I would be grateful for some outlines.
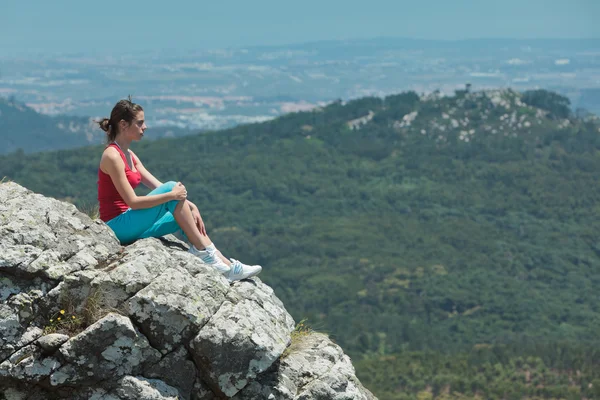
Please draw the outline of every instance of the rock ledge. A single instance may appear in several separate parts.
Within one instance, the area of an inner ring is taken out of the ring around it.
[[[182,249],[183,245],[174,238],[142,240],[123,248],[106,225],[81,213],[72,205],[36,194],[14,183],[0,183],[0,399],[94,399],[98,400],[153,399],[282,399],[289,400],[324,399],[355,400],[375,398],[356,378],[350,359],[323,334],[306,335],[282,357],[290,342],[295,323],[271,288],[256,278],[230,284],[222,276]]]

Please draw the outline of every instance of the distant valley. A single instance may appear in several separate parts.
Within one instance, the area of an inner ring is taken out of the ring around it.
[[[21,150],[25,153],[72,148],[103,143],[107,136],[90,117],[64,116],[66,115],[50,116],[41,114],[26,105],[11,99],[0,98],[0,154],[10,153]],[[146,137],[150,139],[162,137],[172,137],[190,135],[193,131],[184,128],[174,127],[159,127],[151,129]]]
[[[272,287],[295,319],[329,335],[353,358],[359,379],[382,400],[453,399],[600,399],[600,305],[597,288],[600,284],[600,185],[600,121],[597,116],[575,117],[565,97],[543,90],[519,92],[512,90],[469,91],[465,88],[450,96],[406,92],[385,97],[367,97],[345,102],[338,101],[312,111],[288,114],[267,122],[244,125],[222,131],[135,143],[133,148],[159,180],[181,180],[204,216],[212,240],[229,254],[264,266],[261,278]],[[97,203],[97,170],[102,146],[89,146],[76,149],[0,156],[0,179],[16,181],[32,190],[76,204],[80,209],[91,211]]]
[[[440,92],[449,96],[469,82],[475,90],[510,87],[519,91],[540,88],[552,90],[569,97],[574,109],[583,108],[600,115],[600,40],[488,40],[436,41],[390,38],[364,40],[328,41],[282,46],[205,50],[140,52],[119,55],[64,54],[16,56],[0,52],[0,98],[14,96],[16,100],[41,113],[49,116],[64,115],[95,118],[107,115],[116,101],[131,94],[134,100],[144,105],[150,128],[173,127],[197,131],[221,129],[245,123],[262,122],[293,111],[307,110],[340,99],[349,100],[365,96],[383,96],[407,90],[423,93]]]

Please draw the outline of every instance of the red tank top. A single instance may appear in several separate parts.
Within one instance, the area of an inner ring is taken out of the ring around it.
[[[98,189],[98,196],[100,219],[106,222],[125,212],[129,207],[118,192],[110,176],[98,168],[98,179],[97,183]],[[141,182],[141,174],[137,168],[135,172],[130,169],[125,155],[118,145],[111,143],[107,147],[112,146],[118,150],[125,165],[125,173],[128,181],[134,190]],[[134,157],[131,157],[135,166],[138,165]]]

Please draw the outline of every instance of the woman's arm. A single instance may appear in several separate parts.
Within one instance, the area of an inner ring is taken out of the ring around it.
[[[103,154],[100,164],[101,170],[109,175],[115,187],[127,205],[133,209],[141,209],[150,208],[172,200],[182,200],[186,197],[182,195],[186,189],[180,190],[176,187],[170,192],[162,194],[150,196],[137,196],[127,179],[125,172],[125,165],[120,155],[116,149],[108,148]]]
[[[131,153],[135,161],[137,170],[141,172],[140,173],[142,178],[142,183],[146,186],[152,190],[163,184],[146,169],[141,161],[134,152],[130,150]],[[195,204],[188,200],[186,200],[186,204],[190,207],[196,224],[204,235],[206,235],[204,224],[197,207]]]
[[[145,186],[152,190],[163,184],[155,177],[145,168],[143,164],[134,152],[130,150],[135,162],[136,169],[140,172],[142,180],[141,181]]]

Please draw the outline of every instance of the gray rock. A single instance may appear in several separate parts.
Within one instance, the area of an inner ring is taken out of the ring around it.
[[[187,252],[187,245],[173,237],[141,240],[122,248],[110,229],[103,223],[78,212],[72,205],[36,194],[14,183],[0,184],[0,392],[15,399],[40,400],[44,399],[101,400],[150,399],[214,400],[233,396],[237,399],[371,399],[372,395],[357,381],[350,361],[340,348],[320,334],[296,340],[282,358],[295,324],[282,303],[269,287],[256,278],[230,284],[217,272]],[[74,337],[57,334],[43,335],[44,328],[61,309],[90,325]]]
[[[56,334],[49,334],[41,337],[37,339],[36,344],[47,354],[51,354],[55,352],[59,347],[69,339],[69,335],[60,334],[54,333]]]
[[[59,393],[51,393],[55,396],[52,398],[58,399],[62,398],[72,400],[122,400],[116,393],[111,392],[112,388],[100,387],[93,387],[89,388],[82,388],[67,390],[63,390]],[[46,400],[48,397],[43,399]],[[111,385],[115,386],[116,384]]]
[[[5,399],[8,400],[26,400],[28,396],[28,393],[18,390],[15,388],[7,388],[3,393]]]
[[[18,314],[10,307],[4,304],[0,304],[0,359],[4,359],[14,352],[16,344],[25,330],[20,323]]]
[[[26,292],[28,285],[23,283],[19,284],[14,277],[2,276],[0,279],[0,302],[5,302],[10,296],[15,295],[22,292]]]
[[[237,400],[263,399],[292,400],[326,399],[337,400],[370,400],[375,398],[359,381],[355,376],[355,372],[350,360],[343,352],[341,348],[329,340],[324,334],[310,333],[296,339],[275,369],[269,371],[247,386],[233,398]]]
[[[74,205],[36,194],[12,182],[2,184],[0,193],[0,269],[16,275],[32,275],[43,276],[49,279],[58,279],[65,274],[85,268],[92,268],[120,248],[119,244],[111,230],[100,221],[93,221],[86,215],[78,212]]]
[[[20,323],[24,326],[28,326],[34,316],[34,307],[36,302],[42,295],[41,291],[34,290],[29,292],[22,292],[17,294],[13,296],[4,303],[8,305],[12,308],[14,312],[18,314]]]
[[[193,276],[184,269],[176,267],[166,271],[145,288],[141,290],[127,302],[127,311],[137,323],[153,345],[166,353],[171,351],[182,343],[187,343],[213,315],[222,303],[229,288],[229,284],[222,276],[211,274]]]
[[[127,317],[115,314],[110,314],[89,327],[83,332],[67,341],[59,350],[60,354],[68,364],[51,375],[50,383],[55,386],[66,384],[81,384],[108,379],[116,379],[125,375],[136,374],[141,371],[144,363],[155,363],[161,358],[158,351],[150,346],[146,338],[137,331]]]
[[[126,376],[119,382],[119,386],[115,391],[121,400],[179,400],[179,394],[176,389],[159,380],[153,379],[149,379],[142,377]]]
[[[243,299],[236,304],[226,301],[219,310],[200,331],[191,343],[191,351],[196,361],[196,365],[203,371],[205,380],[216,393],[222,393],[229,397],[233,396],[251,380],[271,366],[284,351],[290,340],[290,328],[284,320],[278,320],[272,317],[271,313],[254,301]]]
[[[115,394],[112,394],[103,388],[95,388],[93,389],[88,389],[81,392],[75,393],[71,397],[75,400],[123,400]]]
[[[5,359],[17,350],[29,344],[42,335],[42,330],[36,326],[25,327],[22,321],[18,311],[4,304],[0,304],[0,361]]]
[[[38,278],[34,279],[24,279],[12,276],[3,276],[0,268],[0,361],[5,359],[11,354],[19,348],[28,344],[36,338],[31,335],[36,334],[41,337],[41,329],[33,327],[27,328],[31,321],[35,316],[36,311],[35,306],[37,301],[42,298],[47,292],[50,286]]]
[[[134,294],[145,287],[164,271],[168,269],[171,265],[169,252],[162,246],[159,240],[151,238],[138,241],[126,248],[121,258],[115,263],[108,266],[108,273],[112,282],[116,285],[124,290],[129,295]]]
[[[256,277],[251,280],[236,281],[232,286],[232,290],[228,294],[228,298],[231,302],[236,303],[242,299],[251,300],[255,302],[273,318],[279,321],[291,332],[295,327],[295,322],[284,306],[280,299],[276,297],[272,289],[263,283],[259,278]]]
[[[14,307],[0,303],[0,361],[5,359],[19,349],[29,344],[42,335],[42,330],[36,326],[27,327],[21,322],[21,318],[18,311]]]
[[[36,346],[32,345],[28,345],[17,351],[6,360],[0,364],[0,377],[11,378],[23,382],[34,383],[38,383],[60,367],[60,363],[57,359],[50,357],[44,357],[40,349]]]
[[[216,396],[204,382],[198,377],[194,385],[192,392],[191,400],[215,400],[220,398]]]
[[[129,298],[150,284],[163,272],[178,265],[194,275],[203,270],[205,274],[207,269],[198,268],[196,265],[200,264],[192,255],[185,252],[172,250],[167,247],[158,239],[149,238],[138,241],[131,245],[126,247],[122,254],[113,260],[101,269],[90,284],[103,295],[105,307],[117,308],[124,304]]]
[[[143,376],[150,378],[156,378],[160,379],[169,385],[177,389],[182,399],[186,400],[190,399],[196,378],[196,371],[194,363],[191,360],[188,352],[183,346],[168,354],[158,363],[144,370]]]

